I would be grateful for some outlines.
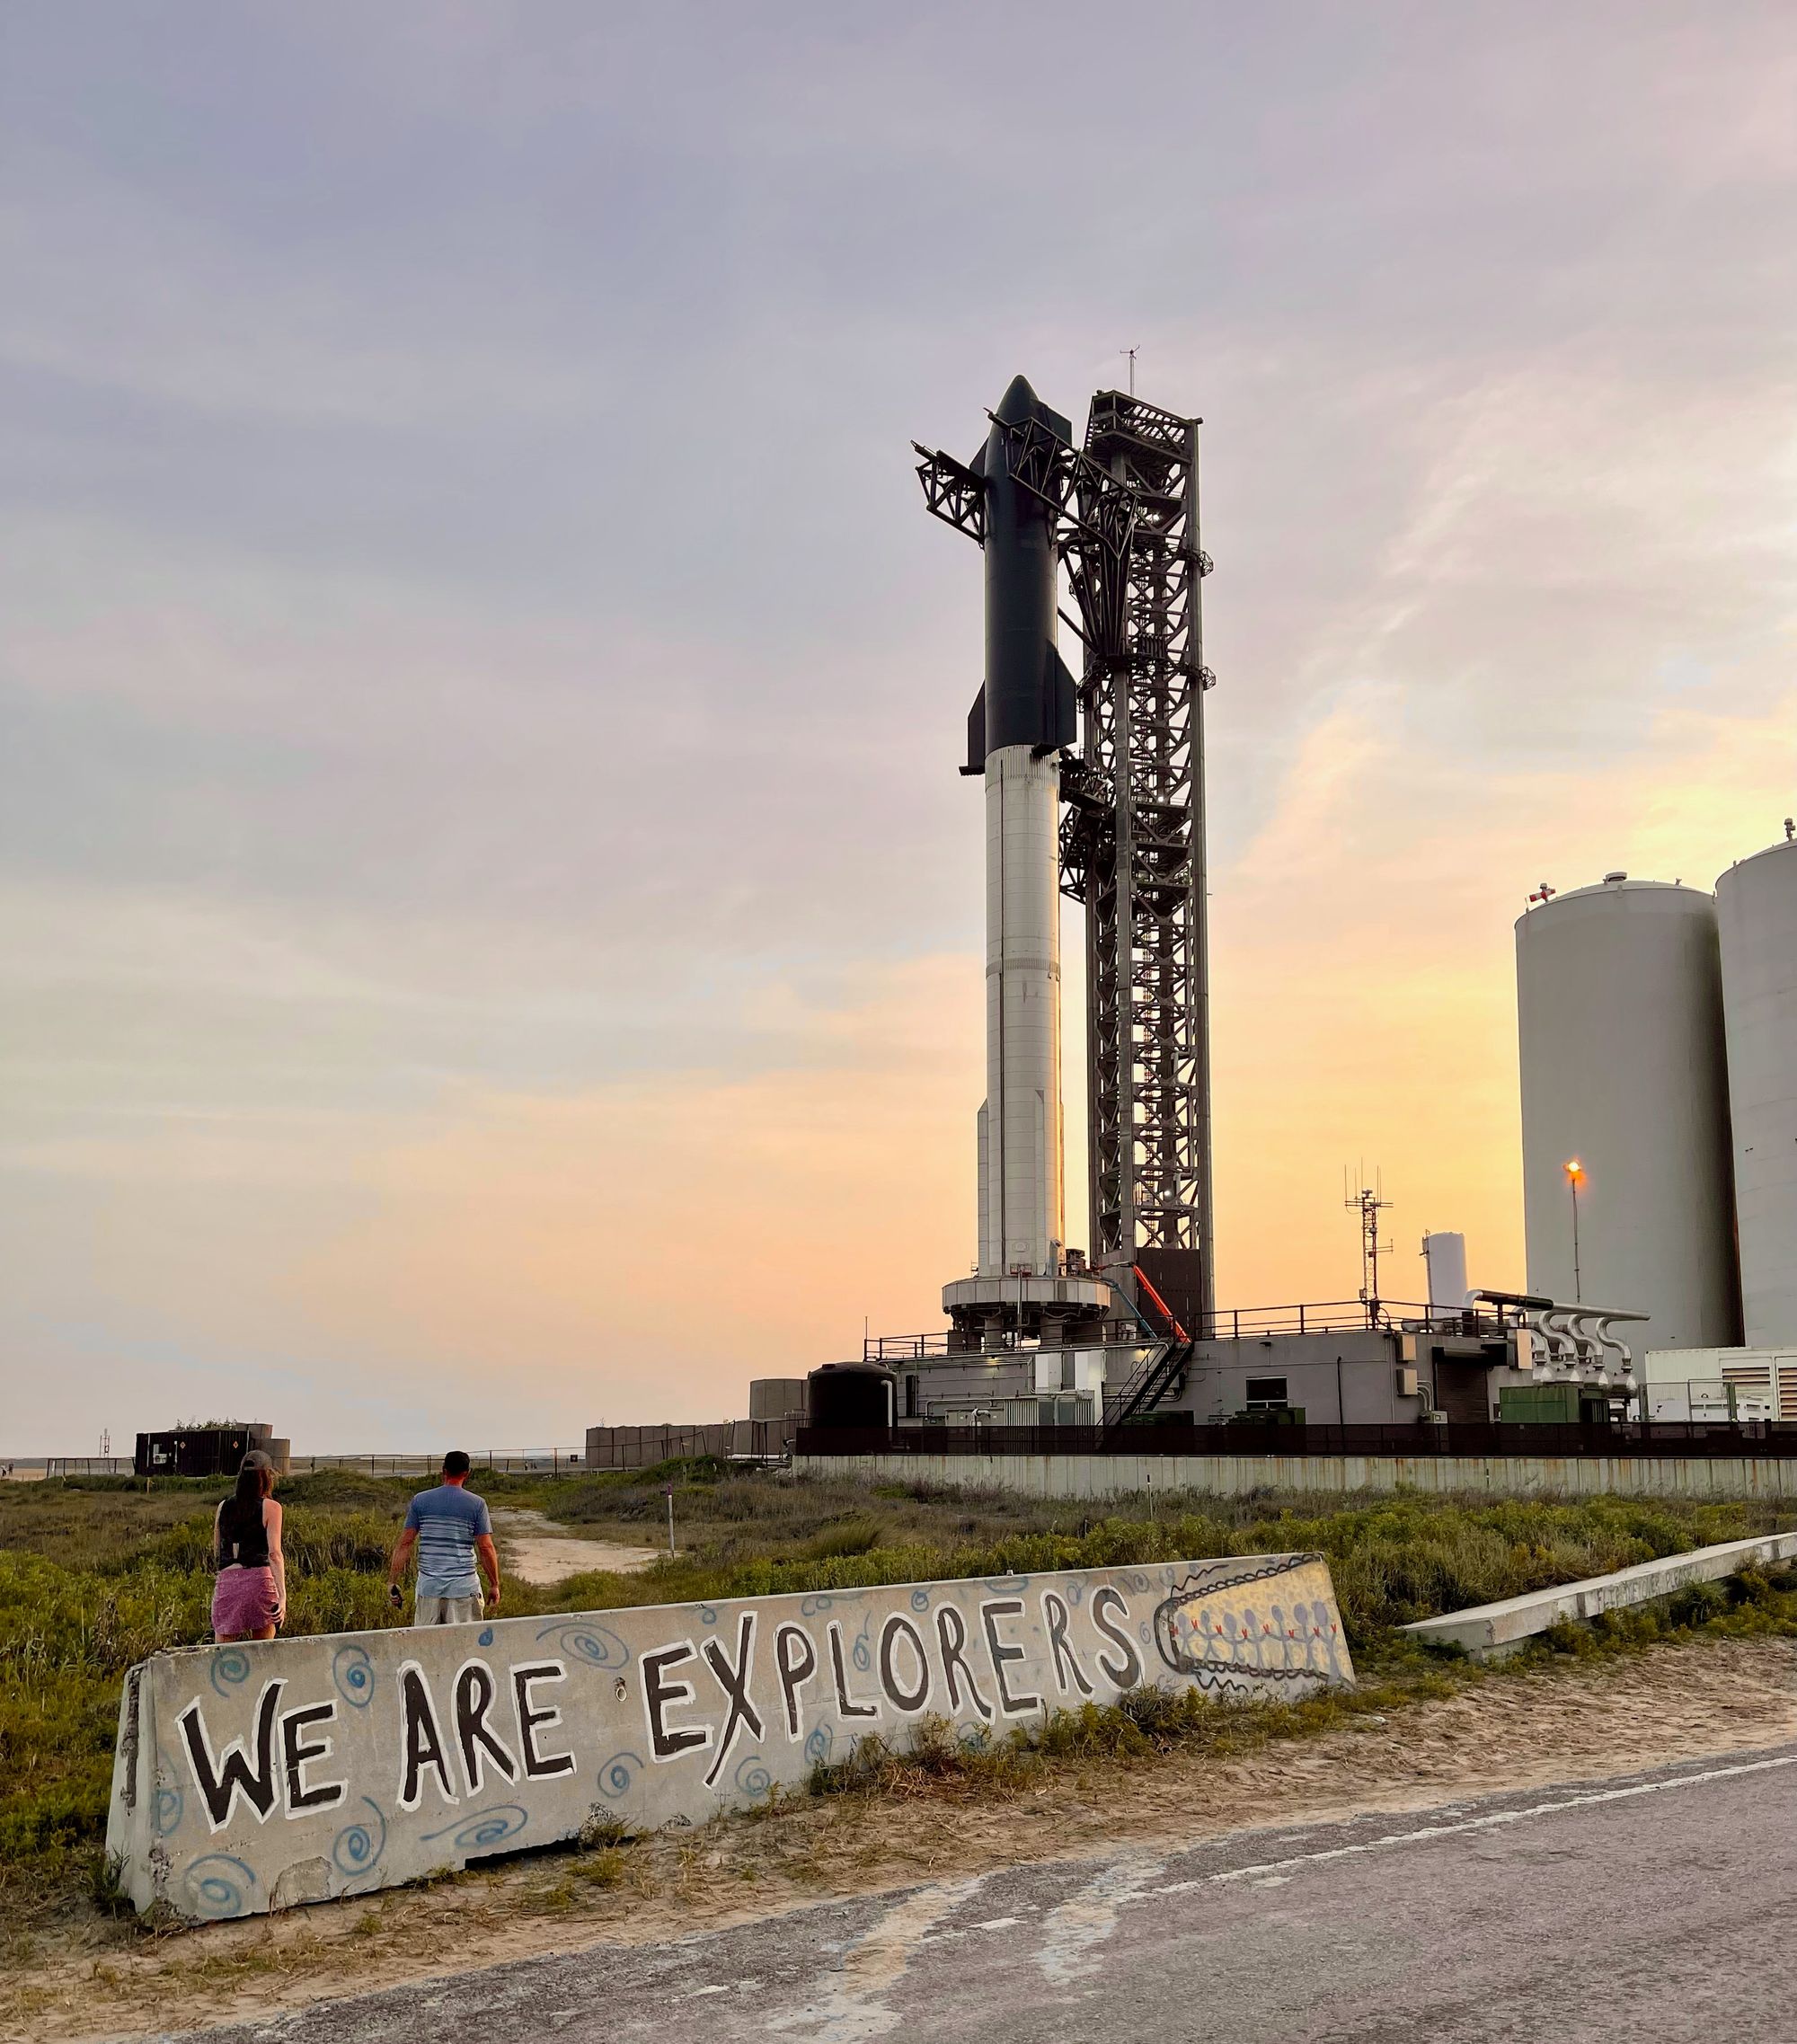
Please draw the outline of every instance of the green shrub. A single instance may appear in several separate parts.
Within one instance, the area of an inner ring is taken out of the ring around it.
[[[545,1506],[563,1522],[658,1538],[672,1481],[681,1552],[637,1574],[589,1573],[544,1590],[507,1581],[509,1615],[1305,1550],[1327,1554],[1363,1681],[1354,1696],[1243,1711],[1154,1690],[968,1744],[945,1725],[925,1726],[902,1753],[872,1739],[818,1778],[836,1792],[945,1777],[1009,1794],[1053,1758],[1142,1757],[1174,1746],[1222,1752],[1270,1737],[1298,1736],[1381,1703],[1445,1692],[1453,1680],[1430,1654],[1393,1632],[1407,1620],[1791,1524],[1792,1515],[1758,1504],[1689,1505],[1611,1498],[1576,1503],[1460,1500],[1409,1494],[1353,1500],[1332,1510],[1296,1498],[1167,1496],[1084,1502],[898,1485],[748,1475],[702,1460],[643,1472],[551,1478],[477,1473],[474,1487],[491,1497]],[[150,1652],[208,1637],[211,1522],[224,1483],[90,1479],[0,1488],[0,1904],[15,1925],[105,1896],[103,1830],[121,1675]],[[386,1561],[405,1502],[419,1482],[332,1470],[283,1482],[292,1633],[381,1629],[403,1621],[386,1602]],[[1761,1571],[1586,1628],[1556,1630],[1542,1650],[1588,1654],[1640,1644],[1698,1624],[1720,1633],[1797,1635],[1797,1575]]]

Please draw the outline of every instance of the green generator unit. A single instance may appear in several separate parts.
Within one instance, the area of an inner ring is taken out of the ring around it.
[[[1241,1410],[1231,1415],[1226,1423],[1233,1426],[1302,1426],[1306,1424],[1306,1409],[1288,1404],[1261,1406]]]
[[[1610,1418],[1610,1394],[1595,1386],[1569,1382],[1500,1387],[1499,1394],[1499,1422],[1508,1423],[1573,1425],[1607,1423]]]

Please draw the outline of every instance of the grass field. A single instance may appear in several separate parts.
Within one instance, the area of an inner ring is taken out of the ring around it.
[[[1697,1506],[1608,1499],[1573,1504],[1464,1502],[1411,1495],[1358,1502],[1327,1512],[1282,1498],[1164,1497],[1085,1503],[741,1474],[703,1463],[629,1476],[530,1477],[477,1473],[473,1484],[494,1503],[536,1507],[573,1530],[639,1546],[657,1541],[664,1523],[663,1481],[674,1481],[679,1553],[634,1575],[584,1574],[546,1589],[506,1580],[507,1615],[1259,1552],[1316,1549],[1329,1554],[1354,1654],[1383,1706],[1440,1686],[1440,1667],[1392,1635],[1404,1621],[1589,1575],[1708,1543],[1784,1528],[1797,1515],[1752,1504]],[[208,1637],[209,1525],[222,1484],[88,1480],[0,1486],[0,1908],[16,1937],[106,1906],[102,1841],[120,1682],[126,1668],[155,1650]],[[374,1629],[402,1622],[385,1600],[385,1562],[414,1483],[329,1472],[285,1483],[290,1633]],[[1688,1594],[1676,1621],[1797,1633],[1797,1594],[1752,1578]],[[1044,1736],[1138,1749],[1217,1735],[1205,1713],[1143,1707],[1139,1723],[1097,1716]],[[961,1764],[952,1752],[877,1753],[821,1790]],[[1299,1711],[1268,1730],[1302,1734],[1324,1721],[1328,1709]],[[1616,1624],[1616,1635],[1646,1637],[1667,1622],[1654,1615]]]

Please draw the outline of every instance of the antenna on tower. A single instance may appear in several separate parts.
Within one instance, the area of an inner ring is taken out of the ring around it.
[[[1128,383],[1129,394],[1133,397],[1135,394],[1135,375],[1137,358],[1139,350],[1137,345],[1117,351],[1127,357],[1129,362]]]
[[[1348,1167],[1344,1167],[1344,1208],[1358,1214],[1362,1266],[1362,1281],[1359,1296],[1366,1307],[1369,1326],[1377,1321],[1380,1306],[1378,1264],[1380,1256],[1392,1253],[1392,1243],[1380,1240],[1380,1216],[1394,1205],[1383,1197],[1382,1170],[1376,1169],[1373,1184],[1355,1186]],[[1367,1175],[1362,1163],[1358,1175],[1363,1181]]]

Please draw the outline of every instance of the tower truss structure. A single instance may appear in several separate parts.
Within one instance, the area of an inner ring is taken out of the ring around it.
[[[1085,436],[1084,457],[1134,501],[1127,544],[1116,552],[1080,523],[1063,551],[1086,628],[1086,660],[1081,685],[1085,764],[1097,786],[1063,817],[1063,889],[1086,907],[1090,1205],[1093,1261],[1102,1266],[1141,1261],[1144,1251],[1197,1252],[1201,1332],[1213,1311],[1203,695],[1214,679],[1202,663],[1200,585],[1212,565],[1199,545],[1198,420],[1178,417],[1114,390],[1093,397]]]
[[[1199,420],[1179,417],[1124,392],[1104,391],[1093,397],[1083,447],[1075,447],[1040,416],[1002,429],[1008,473],[1054,509],[1057,544],[1082,622],[1081,757],[1063,759],[1062,889],[1086,908],[1088,1133],[1091,1261],[1100,1270],[1146,1269],[1158,1290],[1184,1296],[1194,1332],[1208,1332],[1214,1312],[1203,697],[1215,680],[1202,660],[1200,584],[1212,564],[1199,545]],[[977,476],[950,457],[920,447],[919,473],[931,511],[983,543]]]

